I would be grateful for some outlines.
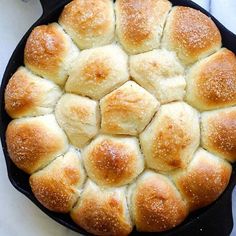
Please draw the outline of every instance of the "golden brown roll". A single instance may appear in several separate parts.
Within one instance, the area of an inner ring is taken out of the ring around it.
[[[82,160],[81,160],[78,152],[77,152],[72,148],[63,156],[59,157],[42,170],[39,171],[30,176],[30,184],[33,193],[39,202],[44,206],[52,211],[56,212],[65,213],[69,212],[78,199],[80,190],[79,189],[82,185],[86,177],[82,164]]]
[[[56,103],[62,94],[62,92],[60,88],[50,81],[42,79],[34,75],[30,71],[23,67],[19,67],[17,71],[13,75],[9,81],[6,88],[5,93],[5,108],[8,114],[13,118],[18,118],[26,116],[35,116],[47,114],[53,112]]]
[[[6,135],[6,140],[8,152],[12,161],[14,162],[17,167],[30,174],[42,168],[58,156],[62,154],[67,150],[68,146],[67,137],[58,125],[54,116],[55,115],[47,115],[43,116],[28,118],[23,118],[11,121],[7,128]]]
[[[162,42],[162,46],[167,49],[175,51],[184,64],[191,64],[198,60],[207,56],[219,49],[221,46],[221,35],[219,31],[213,21],[208,17],[199,11],[188,7],[178,6],[173,8],[168,18],[165,28]]]
[[[160,46],[160,42],[164,26],[168,13],[171,8],[171,4],[169,1],[165,0],[116,0],[116,31],[119,41],[127,52],[131,54],[136,54],[151,50]]]
[[[65,82],[68,76],[68,71],[71,67],[74,61],[77,57],[79,53],[78,49],[73,43],[71,39],[62,29],[57,23],[53,23],[48,25],[42,25],[34,28],[29,37],[26,44],[24,54],[24,62],[26,66],[36,74],[51,80],[60,86],[64,85]]]
[[[129,197],[130,199],[132,216],[135,224],[138,231],[145,232],[160,232],[168,230],[173,228],[177,225],[181,223],[186,217],[188,213],[188,208],[186,202],[182,199],[180,194],[177,190],[172,182],[165,176],[156,173],[151,171],[146,171],[137,181],[135,185],[130,187],[129,192]]]
[[[148,167],[160,171],[169,171],[180,168],[185,168],[192,157],[193,154],[199,145],[200,139],[200,130],[199,126],[198,113],[191,107],[185,103],[181,102],[176,102],[161,106],[159,111],[153,120],[147,128],[141,133],[140,138],[141,145],[146,162]]]
[[[231,107],[233,108],[228,108],[210,112],[206,112],[202,113],[201,124],[201,138],[202,146],[209,151],[231,162],[236,162],[236,107]]]
[[[111,0],[75,0],[70,3],[66,5],[58,21],[81,49],[89,48],[103,45],[108,44],[114,39],[115,23],[115,19],[113,7],[113,1]]]
[[[100,104],[102,119],[101,126],[103,133],[114,134],[119,134],[136,135],[140,133],[147,125],[151,120],[153,116],[159,107],[159,103],[154,97],[141,87],[132,81],[128,81],[123,85],[119,88],[114,91],[101,99]]]
[[[187,84],[186,101],[193,106],[200,110],[210,110],[227,106],[236,105],[236,58],[233,52],[232,52],[227,49],[223,48],[216,53],[209,57],[197,63],[192,67],[188,73],[186,78]]]
[[[186,171],[181,171],[175,174],[173,177],[178,189],[180,190],[182,195],[186,198],[189,205],[191,211],[201,208],[208,205],[214,201],[220,196],[227,186],[229,182],[232,170],[231,165],[225,161],[220,159],[213,155],[203,149],[199,149],[194,155],[193,159]]]
[[[95,182],[102,186],[111,187],[124,185],[129,183],[135,179],[144,169],[144,162],[143,157],[140,150],[139,143],[137,139],[132,137],[117,137],[101,135],[94,140],[83,150],[82,155],[84,162],[85,167],[89,177]]]
[[[87,144],[89,140],[93,138],[98,132],[100,123],[100,116],[99,112],[98,103],[88,98],[76,95],[70,94],[64,94],[61,98],[57,104],[55,112],[56,118],[59,124],[64,130],[68,137],[71,143],[75,146],[80,148]]]
[[[76,206],[71,210],[71,216],[74,222],[79,225],[86,230],[86,231],[95,235],[121,236],[125,236],[131,233],[133,226],[129,214],[125,193],[125,188],[103,189],[100,188],[95,184],[92,181],[88,180],[85,186],[85,188]]]
[[[185,93],[185,88],[186,84],[184,76],[184,68],[180,63],[175,53],[168,51],[164,49],[160,49],[136,55],[130,56],[130,73],[133,79],[140,85],[151,93],[162,103],[166,103],[178,100],[183,100]]]
[[[87,96],[94,99],[99,99],[110,92],[118,87],[129,79],[128,64],[128,57],[119,46],[113,44],[97,48],[82,51],[71,72],[68,80],[65,87],[66,92],[69,92],[82,95],[83,96]]]

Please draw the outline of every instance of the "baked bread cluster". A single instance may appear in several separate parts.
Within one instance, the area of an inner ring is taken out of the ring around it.
[[[69,213],[73,221],[88,232],[97,235],[129,235],[135,227],[140,232],[162,232],[173,228],[183,222],[192,211],[208,205],[217,199],[228,185],[232,170],[231,165],[236,159],[236,58],[233,52],[222,47],[221,34],[211,19],[199,11],[188,7],[174,6],[167,0],[118,0],[114,3],[110,0],[75,0],[66,5],[59,18],[58,22],[36,27],[31,33],[25,46],[24,57],[24,65],[18,69],[9,81],[5,93],[5,108],[12,120],[7,129],[6,138],[9,155],[16,166],[30,175],[29,181],[34,195],[42,205],[54,212]]]

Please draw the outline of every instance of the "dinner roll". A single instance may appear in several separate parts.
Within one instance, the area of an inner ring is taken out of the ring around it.
[[[68,149],[68,144],[66,136],[57,123],[55,119],[54,115],[46,115],[44,116],[35,117],[29,118],[23,118],[11,121],[7,128],[6,135],[6,140],[8,152],[11,159],[17,167],[30,174],[45,166],[56,157],[64,153]]]
[[[5,93],[5,108],[8,114],[13,118],[18,118],[26,116],[35,116],[47,114],[53,112],[55,104],[62,94],[60,88],[50,81],[42,79],[32,74],[30,71],[23,67],[20,67],[14,74],[9,81],[6,88]]]
[[[115,45],[110,45],[101,47],[82,51],[71,72],[68,80],[64,89],[68,92],[90,97],[97,100],[101,98],[113,90],[118,87],[129,79],[128,64],[128,56],[123,52],[119,46]]]
[[[202,113],[201,124],[201,138],[202,146],[209,151],[229,161],[234,162],[236,161],[236,107],[231,107],[233,108],[228,108],[210,112],[206,112]]]
[[[130,57],[130,72],[133,79],[139,84],[151,93],[162,103],[166,103],[178,100],[183,100],[185,93],[185,89],[186,83],[184,77],[184,69],[174,52],[170,52],[164,49],[159,49],[148,52],[136,55]]]
[[[115,19],[112,0],[75,0],[70,3],[66,5],[58,21],[81,49],[89,48],[103,45],[108,44],[112,41],[114,37],[115,23]]]
[[[91,139],[96,135],[99,129],[100,121],[100,116],[99,112],[98,103],[90,99],[76,95],[70,94],[64,94],[57,104],[55,112],[56,118],[61,127],[63,128],[69,139],[72,144],[80,148],[84,146]]]
[[[210,110],[227,106],[236,105],[236,58],[234,53],[224,48],[219,51],[211,56],[197,63],[192,67],[187,76],[187,86],[186,101],[193,106],[200,110]]]
[[[77,57],[79,52],[76,46],[75,46],[70,38],[62,29],[57,23],[53,23],[48,25],[43,25],[35,27],[27,40],[24,53],[24,62],[27,67],[35,73],[52,81],[61,86],[64,84],[68,76],[68,71],[71,67],[74,61]]]
[[[138,231],[145,232],[160,232],[168,230],[173,228],[177,225],[181,223],[186,217],[188,213],[188,208],[186,202],[182,199],[180,194],[175,187],[171,181],[165,176],[156,173],[151,171],[145,171],[142,175],[136,182],[135,187],[131,186],[132,193],[129,194],[132,207],[131,209],[134,222]]]
[[[160,46],[160,41],[167,16],[171,8],[171,3],[166,0],[116,0],[116,30],[119,41],[127,52],[131,54],[136,54],[151,50]]]
[[[207,56],[219,49],[221,46],[221,35],[214,22],[208,17],[204,14],[199,11],[188,7],[178,6],[173,8],[168,18],[165,28],[162,42],[162,46],[170,50],[176,51],[177,54],[184,64],[191,64],[198,60]]]
[[[30,176],[30,185],[35,196],[40,203],[52,211],[62,213],[66,213],[70,211],[77,200],[79,196],[79,189],[82,185],[85,179],[85,174],[79,154],[72,148],[63,156],[59,157],[42,170],[39,171]]]
[[[100,105],[102,118],[101,126],[103,133],[114,134],[119,134],[136,135],[140,133],[147,125],[151,120],[153,116],[159,107],[159,103],[154,97],[141,87],[132,81],[128,81],[122,86],[106,96],[100,101]]]
[[[193,154],[199,145],[200,139],[200,130],[199,126],[198,113],[191,107],[185,103],[181,102],[176,102],[161,106],[159,111],[154,118],[150,125],[141,133],[140,138],[141,145],[146,161],[148,167],[160,171],[169,171],[180,168],[185,168],[192,157]]]
[[[76,206],[71,210],[71,216],[75,223],[79,225],[83,228],[88,232],[95,235],[101,235],[116,236],[118,235],[123,236],[127,235],[131,232],[133,227],[132,223],[130,219],[125,193],[125,188],[104,189],[100,188],[95,184],[92,181],[88,180],[85,186],[85,188]]]
[[[232,168],[230,164],[220,159],[201,148],[200,147],[194,155],[193,159],[186,171],[180,171],[175,174],[173,178],[177,186],[181,193],[187,200],[191,211],[201,208],[208,205],[214,201],[220,196],[227,186],[229,182],[232,170]]]
[[[100,185],[109,187],[118,186],[124,185],[129,183],[135,178],[143,171],[144,167],[144,162],[143,157],[140,150],[139,143],[137,139],[132,137],[116,137],[101,135],[94,140],[83,150],[82,155],[84,162],[85,167],[87,171],[89,177],[94,181]]]

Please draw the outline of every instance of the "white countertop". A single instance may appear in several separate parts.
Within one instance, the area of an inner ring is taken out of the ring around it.
[[[0,184],[1,188],[0,195],[0,236],[60,236],[64,235],[71,236],[78,236],[78,234],[73,232],[58,224],[48,217],[42,212],[24,196],[13,188],[8,179],[5,163],[2,151],[0,149]],[[38,0],[0,0],[0,13],[1,17],[0,26],[0,77],[1,79],[10,56],[19,41],[30,26],[40,16],[42,11]],[[201,5],[212,12],[222,23],[236,34],[236,0],[195,0]],[[234,208],[234,221],[236,225],[236,203]],[[236,202],[236,190],[234,191],[233,202]],[[236,226],[235,228],[231,235],[236,236]]]

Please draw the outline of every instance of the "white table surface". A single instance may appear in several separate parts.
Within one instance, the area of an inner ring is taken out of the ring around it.
[[[64,235],[71,236],[78,236],[78,234],[73,232],[58,224],[44,214],[25,197],[13,188],[8,179],[5,163],[2,151],[0,149],[0,184],[1,188],[0,195],[0,236],[60,236]],[[40,16],[42,11],[38,0],[0,0],[0,14],[1,18],[0,25],[0,80],[1,80],[4,70],[11,54],[21,38],[33,22]],[[236,0],[195,0],[201,5],[212,12],[222,23],[236,34]],[[234,212],[235,226],[236,224],[236,206],[233,206]],[[233,202],[236,202],[236,189],[233,196]],[[236,236],[236,229],[233,229],[232,236]]]

